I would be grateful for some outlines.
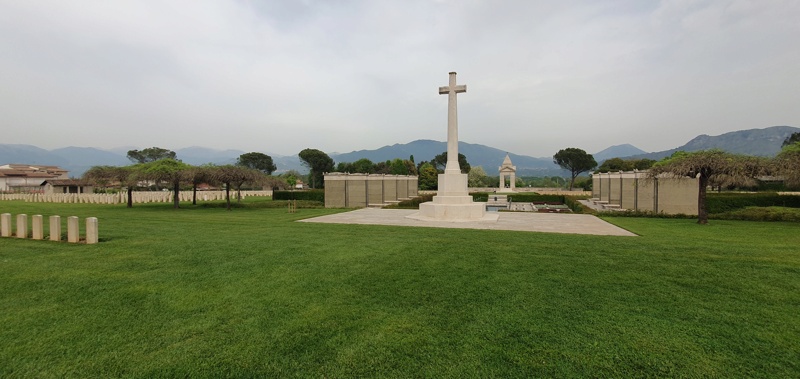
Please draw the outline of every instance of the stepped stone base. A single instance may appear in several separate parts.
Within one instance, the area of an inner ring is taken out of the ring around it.
[[[407,216],[408,218],[424,221],[470,222],[477,221],[484,221],[495,222],[499,219],[499,214],[495,212],[486,213],[485,204],[481,203],[459,204],[446,204],[431,202],[420,204],[420,212]]]
[[[447,221],[451,222],[484,221],[497,221],[499,215],[493,212],[486,213],[486,203],[475,203],[467,191],[467,175],[458,173],[447,173],[439,175],[439,194],[433,197],[433,201],[420,204],[419,212],[406,217],[426,221]]]

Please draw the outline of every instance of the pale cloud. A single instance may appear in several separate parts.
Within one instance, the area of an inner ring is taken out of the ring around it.
[[[24,143],[53,148],[71,145],[106,147],[127,145],[177,148],[195,145],[294,155],[304,147],[343,152],[423,139],[445,140],[446,102],[435,90],[447,82],[447,72],[456,70],[469,91],[458,98],[462,140],[483,143],[519,154],[549,156],[562,147],[575,146],[594,152],[614,144],[629,143],[650,151],[674,148],[700,133],[718,134],[733,130],[800,124],[800,112],[794,103],[800,95],[799,1],[782,1],[538,1],[171,1],[0,1],[0,123],[4,132],[2,143]]]

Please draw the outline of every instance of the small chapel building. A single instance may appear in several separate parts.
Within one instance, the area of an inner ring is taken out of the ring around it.
[[[502,164],[499,168],[499,186],[498,193],[503,192],[515,192],[516,172],[516,166],[513,166],[509,154],[507,153],[504,160]],[[506,187],[506,177],[508,176],[510,184]]]

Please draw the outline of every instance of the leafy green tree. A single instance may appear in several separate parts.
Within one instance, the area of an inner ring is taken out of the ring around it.
[[[579,176],[575,181],[575,186],[585,191],[591,191],[592,189],[593,183],[591,178],[587,176]]]
[[[800,142],[796,142],[792,144],[786,145],[773,161],[775,173],[783,177],[785,185],[790,188],[796,188],[800,187]]]
[[[366,158],[362,158],[354,162],[342,162],[338,163],[336,167],[336,171],[339,172],[358,173],[371,174],[375,172],[375,164],[370,160]]]
[[[416,175],[416,167],[414,163],[409,160],[404,160],[397,158],[392,160],[390,164],[390,173],[394,175]]]
[[[706,204],[707,187],[713,182],[719,183],[752,185],[755,177],[769,172],[769,166],[765,158],[731,154],[715,149],[688,153],[679,151],[653,165],[649,172],[650,177],[656,177],[662,174],[670,174],[682,177],[698,178],[699,191],[698,196],[698,224],[708,224],[708,214]]]
[[[434,190],[438,188],[438,173],[435,167],[430,163],[424,163],[419,169],[419,188],[422,190]]]
[[[598,172],[605,173],[605,172],[630,171],[634,168],[631,161],[626,161],[620,158],[611,158],[604,161],[597,169]]]
[[[270,176],[277,168],[273,161],[272,157],[266,154],[255,152],[251,152],[240,155],[237,159],[237,165],[260,171]]]
[[[390,169],[390,174],[395,175],[405,175],[407,171],[402,159],[396,158],[392,160],[391,161],[389,165]]]
[[[643,159],[635,160],[633,161],[634,169],[639,170],[646,170],[651,168],[651,167],[658,161],[650,159],[644,158]]]
[[[295,170],[288,170],[279,176],[284,179],[293,191],[298,181],[299,180],[305,180],[304,176]]]
[[[374,174],[391,174],[391,163],[390,161],[386,161],[384,162],[379,162],[375,164]]]
[[[404,160],[403,163],[404,164],[406,168],[405,169],[406,175],[418,175],[418,171],[416,166],[413,160],[409,159],[408,160]]]
[[[264,177],[263,173],[257,170],[247,168],[242,166],[234,165],[215,166],[211,174],[215,180],[225,185],[226,195],[226,209],[231,211],[230,190],[232,188],[236,188],[239,193],[238,198],[241,199],[240,191],[243,184],[247,182],[257,182]]]
[[[786,147],[797,143],[800,142],[800,132],[796,132],[794,133],[793,133],[784,140],[782,144],[782,147]]]
[[[203,183],[213,182],[213,176],[212,174],[214,167],[211,163],[207,165],[197,166],[191,167],[183,172],[184,178],[185,181],[191,183],[193,192],[192,199],[192,205],[196,205],[197,193],[197,186]]]
[[[581,173],[591,170],[597,166],[597,163],[591,154],[586,153],[584,150],[577,148],[567,148],[558,151],[553,157],[553,162],[566,170],[570,171],[571,178],[569,186],[570,191],[573,189],[575,178]]]
[[[191,166],[182,162],[172,159],[161,159],[142,164],[138,169],[144,179],[167,182],[172,186],[173,196],[173,207],[177,209],[180,205],[180,185],[184,180],[185,176],[184,172],[188,170]]]
[[[605,161],[598,167],[596,171],[601,173],[610,172],[639,170],[647,170],[657,161],[649,159],[634,159],[624,160],[621,158],[610,158]]]
[[[128,159],[135,163],[146,163],[156,161],[162,159],[171,159],[176,160],[176,153],[170,150],[158,147],[152,147],[141,150],[128,150],[127,155]]]
[[[106,185],[116,182],[119,186],[120,192],[125,186],[127,189],[127,208],[132,208],[133,202],[132,198],[133,190],[139,178],[136,167],[137,165],[120,167],[114,166],[96,166],[92,167],[83,174],[83,178],[94,183]]]
[[[482,166],[475,166],[470,169],[468,176],[468,186],[474,188],[485,187],[489,187],[489,178]]]
[[[298,155],[304,165],[309,168],[312,188],[317,188],[317,183],[324,188],[324,173],[333,171],[334,165],[334,161],[325,153],[319,150],[307,148],[301,151]]]
[[[438,171],[443,173],[446,167],[447,159],[447,152],[444,152],[436,156],[435,156],[431,163],[433,164]],[[471,168],[464,154],[458,153],[458,160],[461,173],[468,174]]]
[[[294,190],[298,179],[297,178],[295,175],[290,174],[286,176],[286,181],[289,185],[292,190]]]

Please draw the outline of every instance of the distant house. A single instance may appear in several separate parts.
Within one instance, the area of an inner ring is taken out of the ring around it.
[[[87,182],[81,180],[71,179],[49,179],[40,184],[44,194],[76,193],[80,194],[83,193],[93,193],[93,186]]]
[[[32,165],[22,164],[5,164],[0,167],[0,191],[5,192],[26,193],[34,193],[43,191],[42,185],[45,180],[68,179],[68,171],[55,166]]]

